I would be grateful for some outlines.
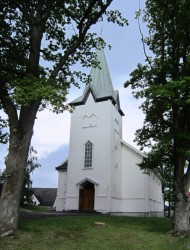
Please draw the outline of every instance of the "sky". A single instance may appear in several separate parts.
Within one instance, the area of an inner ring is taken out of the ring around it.
[[[121,12],[123,16],[127,18],[130,26],[120,27],[115,24],[104,22],[97,25],[93,28],[98,34],[102,31],[102,36],[106,42],[112,46],[111,51],[107,48],[104,50],[106,57],[114,89],[119,90],[121,108],[125,115],[123,118],[123,139],[134,147],[138,148],[134,141],[136,130],[142,127],[144,116],[139,107],[142,102],[141,100],[136,100],[132,95],[131,89],[125,89],[123,86],[125,81],[129,79],[129,75],[136,67],[138,63],[143,63],[145,58],[143,51],[142,43],[137,21],[135,18],[135,13],[139,7],[139,0],[114,0],[110,9],[117,9]],[[38,113],[34,129],[34,133],[31,144],[38,153],[37,156],[41,167],[37,169],[32,173],[31,178],[33,182],[33,187],[57,187],[58,173],[55,169],[58,165],[66,159],[68,154],[68,150],[70,127],[70,113],[67,111],[59,115],[55,114],[48,110],[43,111]],[[84,84],[80,83],[81,88],[71,87],[67,99],[67,103],[78,97],[82,94],[84,88]],[[1,170],[7,150],[5,146],[0,145],[0,168]],[[143,7],[144,0],[140,0]]]

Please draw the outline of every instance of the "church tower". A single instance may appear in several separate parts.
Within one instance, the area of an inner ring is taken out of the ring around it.
[[[65,210],[94,210],[102,212],[109,212],[111,204],[111,196],[121,196],[121,185],[119,185],[119,179],[121,180],[121,173],[117,171],[120,163],[121,154],[120,145],[120,140],[122,137],[122,117],[124,114],[120,108],[119,93],[113,89],[112,82],[103,50],[97,50],[97,57],[100,64],[100,68],[92,68],[90,74],[91,78],[91,82],[86,86],[82,95],[70,103],[75,109],[71,116],[70,141],[67,174],[67,178]],[[112,178],[113,171],[117,172],[117,177],[114,174],[114,181]],[[118,182],[117,184],[113,182]]]

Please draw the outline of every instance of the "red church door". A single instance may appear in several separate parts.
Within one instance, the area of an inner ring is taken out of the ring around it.
[[[94,185],[92,183],[88,182],[89,183],[84,183],[81,188],[80,190],[79,188],[79,210],[84,211],[93,211],[94,209]]]

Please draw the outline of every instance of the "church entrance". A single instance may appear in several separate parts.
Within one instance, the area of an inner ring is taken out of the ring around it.
[[[90,182],[87,181],[80,185],[79,194],[79,210],[82,211],[93,211],[94,209],[94,196],[95,192],[94,188],[94,184],[93,184]]]

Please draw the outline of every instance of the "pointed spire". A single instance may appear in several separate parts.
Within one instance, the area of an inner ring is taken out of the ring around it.
[[[99,67],[93,68],[92,68],[90,72],[90,76],[92,80],[89,85],[90,85],[94,92],[95,96],[99,98],[103,98],[108,96],[112,96],[113,94],[113,87],[109,71],[107,63],[103,49],[97,51],[97,59],[99,62]]]
[[[99,67],[93,68],[95,67],[92,67],[90,72],[91,82],[87,84],[84,90],[83,95],[71,102],[70,105],[75,105],[73,106],[81,105],[85,104],[86,101],[89,93],[91,92],[94,98],[95,102],[105,101],[106,100],[110,99],[122,116],[123,115],[124,115],[121,109],[120,108],[119,95],[118,91],[114,91],[109,71],[106,59],[103,49],[99,49],[101,50],[97,50],[97,58],[99,62]]]

